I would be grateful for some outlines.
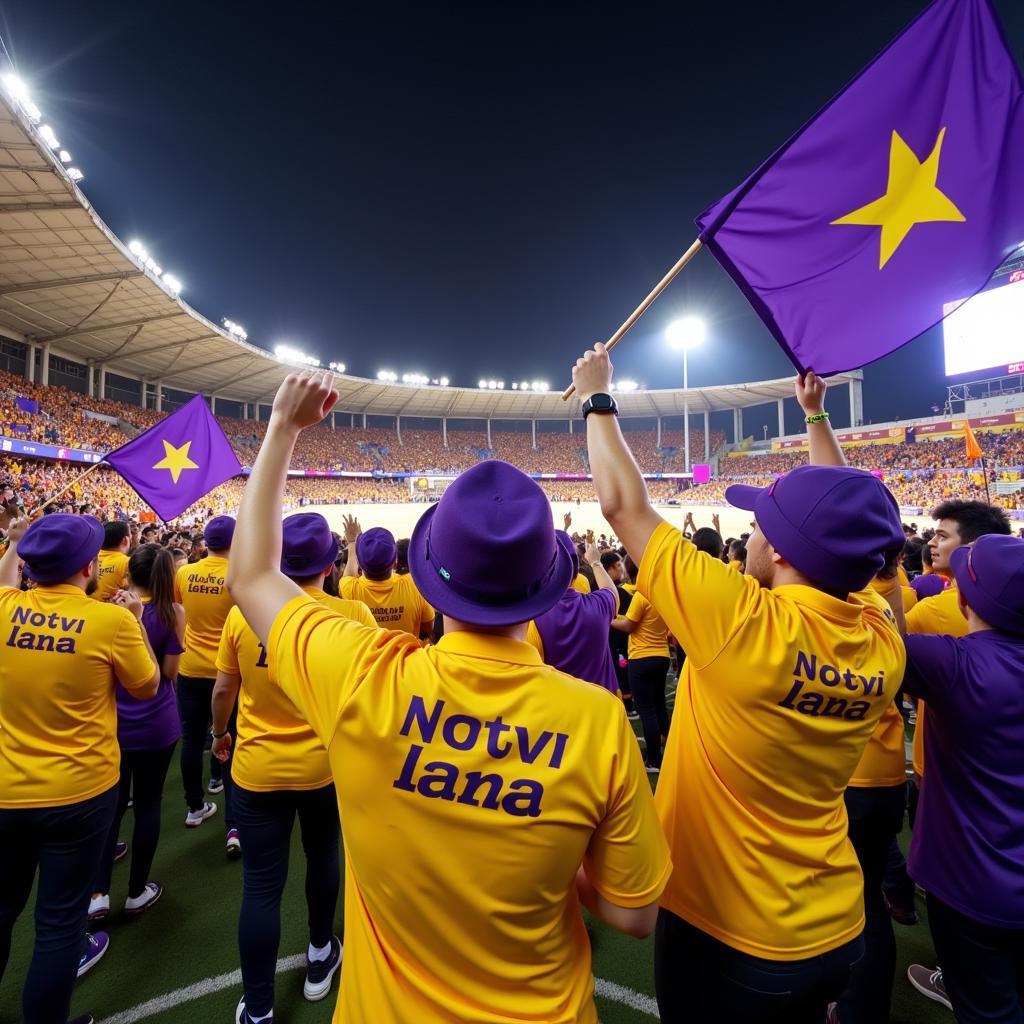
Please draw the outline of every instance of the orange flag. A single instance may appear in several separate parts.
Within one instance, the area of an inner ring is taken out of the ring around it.
[[[965,432],[966,454],[967,461],[971,463],[982,458],[983,454],[982,450],[975,436],[968,419],[965,422]]]

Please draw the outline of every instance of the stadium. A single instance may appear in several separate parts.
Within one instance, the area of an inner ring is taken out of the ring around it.
[[[554,526],[616,542],[596,500],[579,401],[558,394],[565,382],[434,379],[382,369],[376,378],[359,377],[289,347],[270,352],[250,342],[243,327],[228,318],[216,321],[189,306],[177,281],[138,240],[117,238],[79,186],[82,175],[62,150],[24,86],[8,74],[0,90],[0,481],[7,521],[42,509],[159,526],[197,537],[213,517],[237,514],[280,385],[295,369],[332,369],[339,400],[325,422],[302,433],[288,472],[284,513],[320,512],[340,535],[347,516],[405,539],[460,474],[490,459],[507,461],[535,480],[547,496]],[[1024,364],[1018,325],[1012,347],[975,356],[972,368],[951,364],[951,381],[942,411],[892,422],[865,423],[862,370],[830,377],[827,407],[849,465],[872,471],[895,495],[903,522],[929,528],[932,508],[950,498],[986,501],[1006,511],[1016,534],[1024,528]],[[240,983],[235,935],[240,894],[237,865],[222,858],[220,837],[208,828],[198,837],[180,827],[178,783],[173,770],[168,782],[158,869],[168,892],[162,910],[135,923],[112,922],[114,952],[75,991],[72,1013],[89,1010],[106,1024],[232,1019]],[[751,514],[728,505],[724,489],[733,482],[767,485],[808,459],[808,440],[791,377],[709,387],[649,389],[624,380],[614,386],[620,422],[658,512],[680,530],[689,514],[698,526],[715,525],[727,541],[751,532]],[[166,523],[103,458],[198,397],[202,395],[237,456],[242,470]],[[589,918],[598,1009],[605,1024],[657,1020],[650,941],[636,942]],[[283,902],[276,1018],[298,1022],[330,1020],[334,1002],[304,1003],[296,970],[304,965],[305,922],[301,872],[293,867]],[[899,957],[892,1012],[894,1024],[951,1020],[945,1008],[923,1002],[904,980],[907,965],[935,961],[926,925],[898,928]],[[19,1020],[20,985],[32,952],[32,915],[24,913],[15,930],[10,963],[0,988],[0,1022]],[[998,267],[988,292],[1024,310],[1024,253]],[[990,325],[954,322],[948,332],[946,353],[963,354]],[[776,427],[755,438],[744,426],[744,416],[768,407]],[[977,437],[982,459],[965,457],[966,436]],[[291,847],[293,866],[304,856],[296,834]],[[138,952],[160,947],[158,967]],[[674,669],[669,686],[670,712],[678,675]]]

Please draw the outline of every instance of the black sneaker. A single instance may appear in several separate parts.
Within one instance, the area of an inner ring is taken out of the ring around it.
[[[303,993],[306,1001],[318,1001],[324,998],[330,991],[333,977],[341,965],[342,949],[340,939],[332,936],[331,943],[331,952],[327,959],[318,961],[311,961],[307,959],[307,967]]]

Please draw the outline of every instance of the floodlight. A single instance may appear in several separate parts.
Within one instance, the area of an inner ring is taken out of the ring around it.
[[[488,384],[487,380],[481,379],[478,382],[478,389],[486,389]]]
[[[448,387],[450,382],[449,383],[449,378],[445,377],[440,377],[439,382],[440,386],[444,387]]]
[[[622,392],[627,392],[636,391],[638,388],[638,384],[635,380],[624,379],[614,382],[613,389]]]
[[[166,288],[175,295],[177,295],[181,292],[182,286],[180,281],[172,275],[168,273],[164,273],[162,280]]]
[[[144,259],[146,255],[146,251],[141,242],[136,239],[129,242],[128,248],[131,253],[141,259]]]
[[[346,365],[342,362],[335,362],[333,361],[329,363],[329,368],[333,371],[339,373],[344,373],[346,369]]]
[[[75,182],[81,181],[84,177],[83,173],[79,168],[71,166],[67,170],[68,176]]]
[[[498,381],[497,386],[498,389],[504,389],[505,385],[505,381]]]
[[[40,136],[47,145],[52,149],[59,149],[60,144],[51,126],[44,124],[38,130]]]
[[[706,338],[706,325],[701,318],[693,316],[688,316],[670,323],[666,330],[665,335],[670,345],[675,348],[686,350],[699,346]]]
[[[59,154],[59,158],[63,164],[70,164],[73,158],[70,153],[65,149],[61,149]]]
[[[546,392],[549,390],[549,386],[547,382],[543,381],[533,381],[532,386],[533,390],[539,392]]]
[[[247,340],[247,333],[241,325],[229,319],[225,318],[222,323],[226,331],[232,336],[239,340],[243,341]]]
[[[281,361],[313,367],[318,367],[321,365],[318,359],[290,346],[284,344],[280,344],[275,347],[275,356]]]
[[[492,390],[497,389],[498,385],[495,380],[492,379],[488,381],[488,388]]]
[[[31,102],[29,92],[27,86],[21,78],[15,74],[11,73],[7,73],[0,76],[0,82],[11,97],[15,99],[20,104],[24,106]]]

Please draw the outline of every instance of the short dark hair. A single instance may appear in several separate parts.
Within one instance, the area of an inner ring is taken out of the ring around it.
[[[127,523],[120,520],[109,520],[103,524],[104,534],[103,549],[110,549],[117,548],[125,539],[129,537],[129,527]]]
[[[695,531],[692,540],[693,544],[698,550],[708,553],[714,558],[720,558],[724,549],[724,542],[718,531],[711,527],[701,527]]]
[[[601,554],[600,559],[602,565],[605,570],[607,570],[618,561],[621,561],[621,557],[617,551],[606,551]]]
[[[963,544],[970,544],[982,536],[990,534],[1010,535],[1012,531],[1007,513],[1003,510],[985,502],[953,499],[941,503],[934,508],[931,513],[933,519],[938,520],[948,519],[957,523],[960,539]]]

